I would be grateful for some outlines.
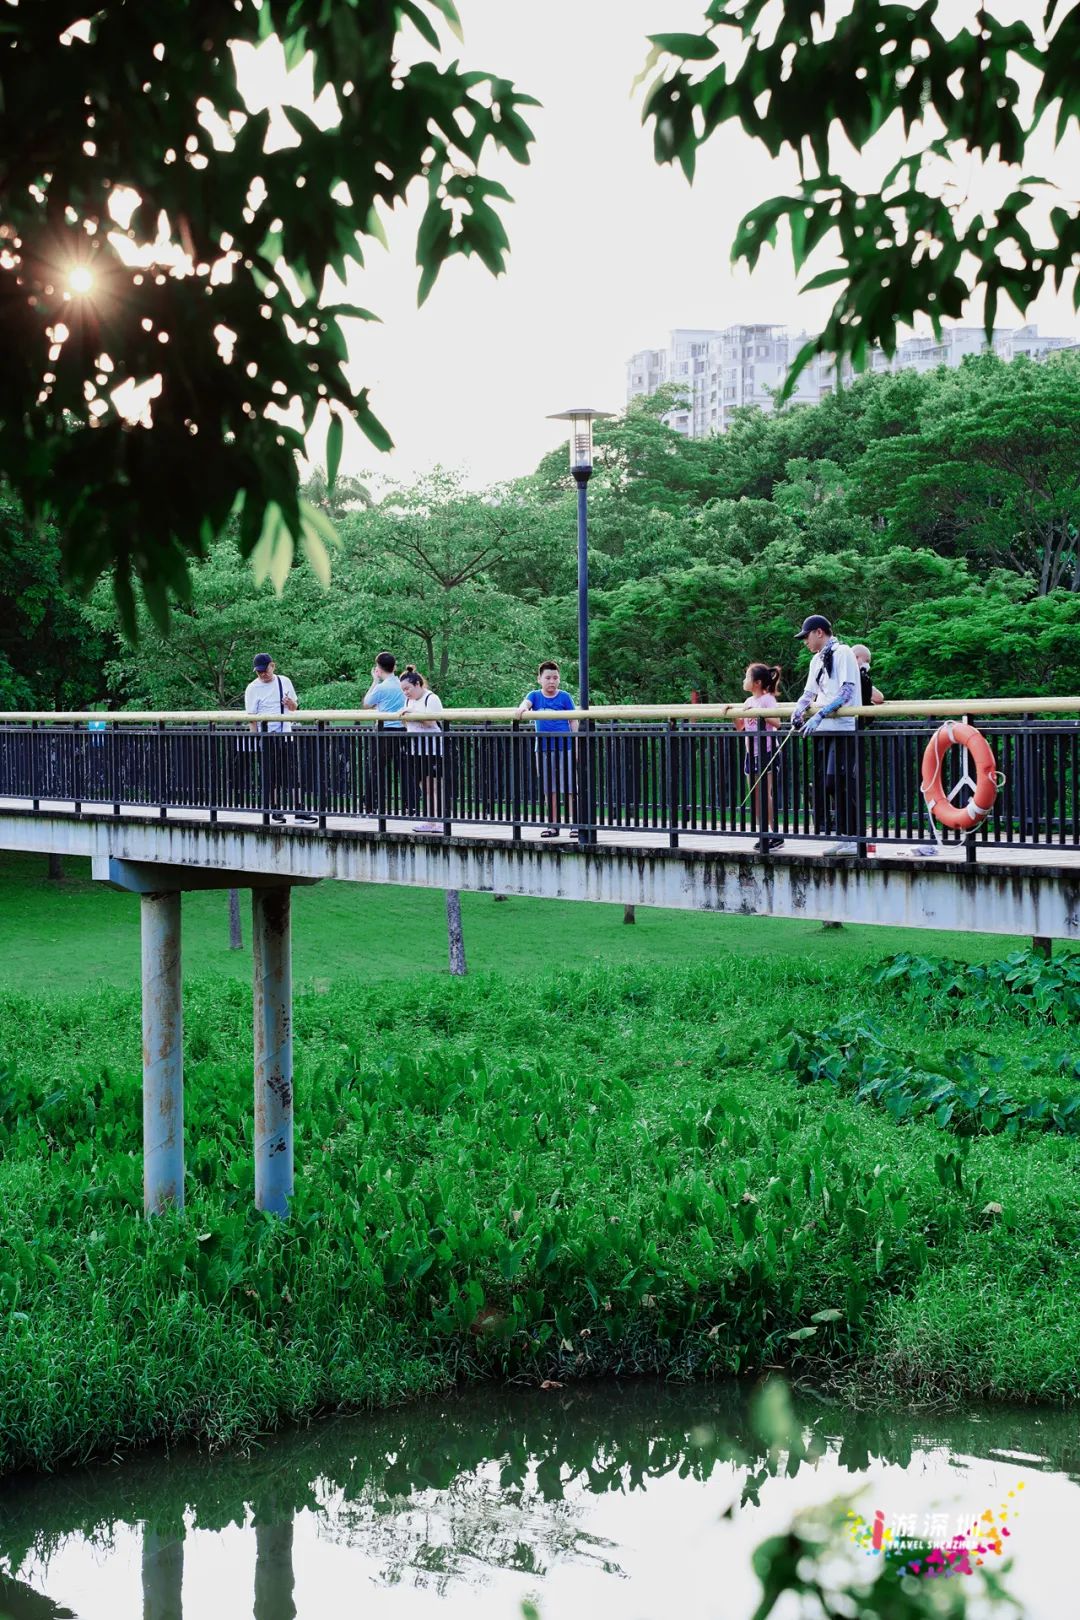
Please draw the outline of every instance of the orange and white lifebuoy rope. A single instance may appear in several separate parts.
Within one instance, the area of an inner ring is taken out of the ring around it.
[[[969,723],[948,721],[941,726],[928,743],[922,759],[921,791],[931,814],[946,828],[967,831],[981,824],[993,808],[1001,780],[992,749],[980,731]],[[965,746],[975,767],[976,783],[973,795],[964,806],[953,805],[943,790],[942,770],[945,751],[953,745]]]

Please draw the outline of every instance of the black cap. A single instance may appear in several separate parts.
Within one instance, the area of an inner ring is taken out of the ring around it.
[[[253,669],[258,672],[263,672],[269,668],[273,661],[271,655],[264,653],[258,653],[253,660]]]
[[[805,619],[801,628],[795,635],[794,640],[804,640],[813,631],[820,630],[828,634],[832,633],[831,622],[822,615],[812,615]]]

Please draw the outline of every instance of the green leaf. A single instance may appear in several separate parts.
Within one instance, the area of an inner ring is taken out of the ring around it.
[[[379,242],[385,249],[389,250],[389,241],[383,224],[374,202],[367,215],[365,226],[365,233]]]
[[[336,482],[343,445],[343,423],[339,415],[333,413],[327,435],[326,453],[327,471],[327,491],[332,492]]]
[[[718,46],[708,36],[677,32],[647,36],[649,43],[662,52],[688,60],[709,61],[717,54]]]
[[[286,522],[281,508],[275,501],[267,505],[262,531],[251,555],[254,582],[259,588],[269,577],[280,595],[292,564],[294,552],[294,540]]]
[[[428,0],[432,5],[445,17],[451,29],[459,41],[463,41],[464,35],[460,17],[453,0]]]
[[[811,1321],[817,1323],[827,1323],[837,1321],[843,1319],[843,1312],[834,1308],[829,1308],[813,1313]]]
[[[813,1326],[807,1326],[784,1335],[788,1340],[795,1341],[804,1341],[809,1339],[816,1335],[818,1330]]]
[[[394,447],[393,441],[386,429],[372,411],[368,403],[368,390],[364,389],[355,403],[355,417],[361,429],[376,448],[389,453]]]
[[[328,588],[331,581],[331,565],[328,550],[322,538],[305,517],[302,521],[301,534],[301,546],[305,557],[323,588]]]
[[[441,42],[435,27],[419,6],[411,0],[398,0],[399,8],[403,16],[408,18],[426,42],[436,51],[441,50]]]

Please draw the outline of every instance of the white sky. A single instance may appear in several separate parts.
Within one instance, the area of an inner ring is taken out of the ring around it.
[[[665,344],[669,327],[764,321],[815,329],[832,306],[828,290],[800,297],[787,247],[765,254],[753,276],[729,266],[730,245],[738,220],[754,204],[789,187],[797,175],[789,157],[777,162],[738,131],[721,130],[703,150],[692,189],[679,171],[653,162],[650,131],[641,125],[641,91],[630,92],[647,54],[647,33],[701,28],[705,0],[546,0],[542,7],[520,0],[458,0],[466,37],[463,48],[450,41],[465,66],[503,74],[543,103],[529,118],[537,138],[530,167],[487,165],[516,199],[503,213],[512,243],[508,274],[495,282],[476,258],[449,263],[422,311],[416,308],[415,236],[425,193],[389,221],[390,253],[372,244],[367,269],[351,278],[347,295],[382,316],[383,326],[366,325],[353,345],[352,379],[371,388],[373,405],[396,441],[392,457],[379,456],[357,432],[347,435],[342,469],[408,479],[437,463],[463,467],[478,485],[528,472],[563,435],[545,415],[578,403],[616,410],[624,404],[624,361],[637,348]],[[1027,315],[1046,333],[1080,331],[1067,296],[1047,295]],[[875,162],[850,155],[844,175],[868,180],[899,152],[899,135],[889,129],[878,138]],[[1069,154],[1045,150],[1027,168],[1060,180],[1070,196]],[[972,8],[965,0],[945,0],[950,21],[959,24]],[[1003,302],[998,324],[1020,324]],[[1033,0],[1019,0],[1015,10],[1030,17]]]

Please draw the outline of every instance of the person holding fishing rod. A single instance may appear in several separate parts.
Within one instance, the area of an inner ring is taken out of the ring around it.
[[[793,639],[803,641],[812,657],[806,686],[792,713],[791,728],[807,737],[820,730],[822,737],[815,749],[814,795],[815,799],[815,826],[819,832],[833,831],[839,840],[822,853],[831,856],[858,855],[860,838],[864,836],[862,799],[855,717],[836,716],[837,709],[860,702],[861,685],[859,668],[853,649],[833,636],[830,620],[819,614],[807,617]]]

